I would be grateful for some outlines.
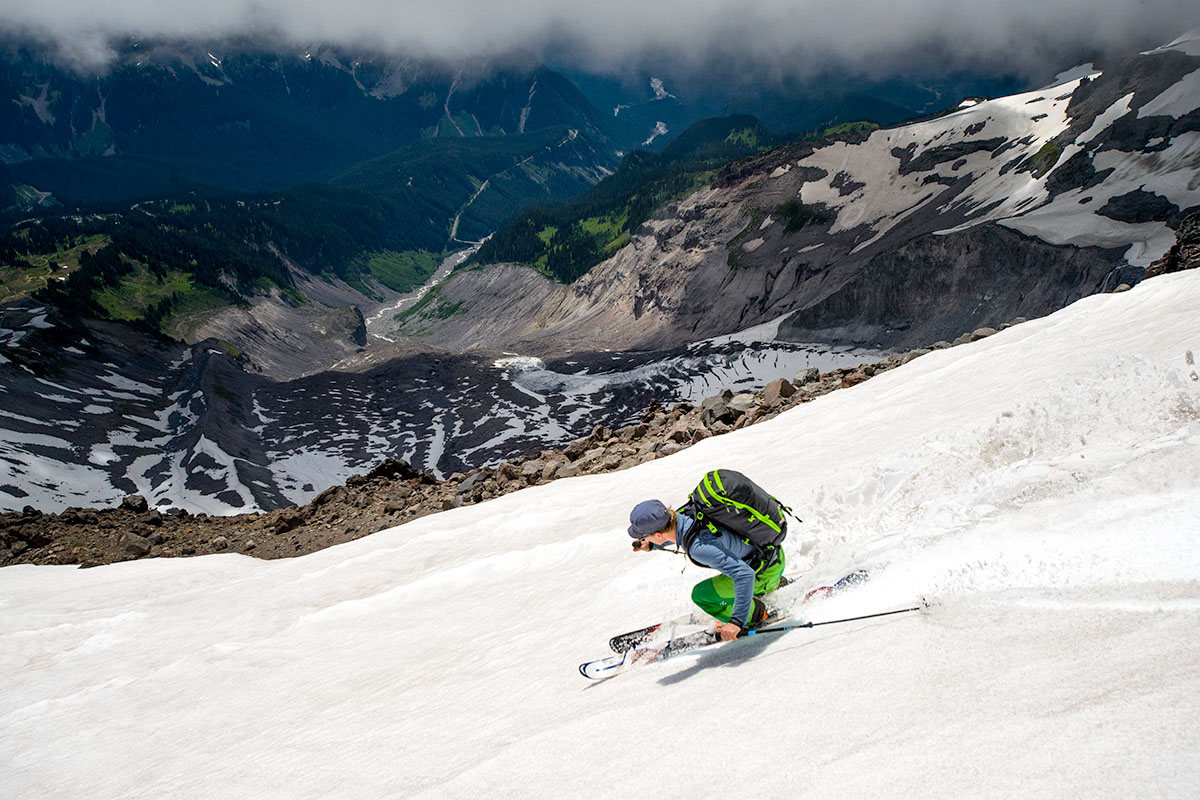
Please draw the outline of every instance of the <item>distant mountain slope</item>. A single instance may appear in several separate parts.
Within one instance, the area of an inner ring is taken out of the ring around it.
[[[279,192],[246,194],[183,184],[161,198],[93,215],[45,215],[16,222],[0,244],[0,286],[6,299],[43,283],[43,298],[73,312],[143,323],[190,342],[186,320],[201,309],[242,304],[282,291],[289,306],[325,299],[309,280],[315,277],[344,284],[348,292],[337,304],[362,304],[418,286],[437,267],[441,254],[498,228],[514,208],[535,201],[559,201],[585,190],[605,175],[606,153],[602,142],[576,129],[560,127],[506,137],[440,138],[422,141],[357,167],[329,184],[307,184]],[[43,263],[69,265],[51,280]],[[114,293],[125,297],[119,307],[105,298]],[[249,350],[248,340],[232,339],[236,347]]]
[[[25,183],[52,194],[64,204],[141,196],[169,176],[240,190],[280,189],[307,181],[325,180],[355,164],[424,138],[513,135],[563,125],[603,138],[606,120],[566,78],[534,65],[504,69],[464,66],[458,70],[391,57],[343,53],[328,49],[295,53],[189,43],[138,45],[125,46],[119,63],[106,75],[81,76],[56,67],[16,43],[0,50],[0,97],[11,110],[0,118],[0,178],[10,185]],[[111,163],[121,164],[121,175],[113,182]]]
[[[742,328],[791,313],[779,335],[796,340],[848,342],[904,349],[1019,316],[1041,316],[1081,296],[1133,280],[1172,244],[1179,221],[1200,203],[1197,169],[1200,164],[1200,46],[1195,35],[1098,70],[1089,67],[1061,77],[1045,89],[965,106],[952,113],[915,124],[783,148],[731,165],[709,186],[644,224],[625,247],[569,287],[555,287],[510,266],[462,274],[444,285],[441,300],[469,309],[451,319],[414,321],[431,341],[450,347],[503,346],[535,352],[601,347],[658,347]],[[517,309],[505,315],[506,303],[519,296]]]
[[[533,265],[565,283],[578,278],[629,241],[630,235],[662,206],[708,182],[718,168],[735,159],[763,151],[785,141],[752,117],[741,115],[699,121],[688,128],[658,154],[637,150],[625,157],[616,171],[586,192],[560,205],[539,204],[512,218],[483,244],[472,260],[477,263],[508,261]]]

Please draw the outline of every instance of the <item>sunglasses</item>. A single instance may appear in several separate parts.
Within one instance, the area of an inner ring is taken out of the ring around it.
[[[646,542],[647,537],[643,537],[632,541],[632,549],[639,552],[642,548],[643,543],[649,544],[650,550],[662,550],[667,549],[668,545],[667,543],[650,543]]]

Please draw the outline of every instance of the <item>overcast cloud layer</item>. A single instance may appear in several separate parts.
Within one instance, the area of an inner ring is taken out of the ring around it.
[[[80,64],[101,64],[111,58],[111,43],[129,35],[215,40],[243,34],[278,37],[297,44],[325,43],[389,48],[419,57],[491,57],[516,51],[569,53],[584,68],[613,71],[666,59],[681,65],[699,65],[714,57],[757,65],[775,73],[810,73],[832,63],[890,70],[912,58],[944,62],[928,66],[991,66],[1013,64],[1026,71],[1062,65],[1063,59],[1082,54],[1120,54],[1166,42],[1200,23],[1194,0],[829,0],[653,0],[557,0],[437,0],[191,0],[0,0],[0,24],[55,44],[63,56]]]

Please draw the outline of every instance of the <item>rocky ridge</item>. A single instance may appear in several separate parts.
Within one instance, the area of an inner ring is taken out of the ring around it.
[[[678,403],[668,409],[653,401],[639,422],[615,430],[599,426],[564,447],[439,479],[400,460],[386,459],[364,475],[351,476],[344,485],[330,487],[307,504],[264,513],[218,516],[152,509],[142,495],[131,495],[112,508],[69,508],[60,513],[44,513],[28,505],[22,512],[0,513],[0,566],[15,564],[75,564],[90,566],[148,557],[179,557],[230,552],[268,559],[302,555],[390,528],[426,515],[491,499],[529,486],[578,475],[617,471],[678,452],[697,442],[763,421],[838,389],[856,385],[930,351],[972,342],[997,332],[986,327],[897,357],[821,373],[814,366],[791,379],[778,378],[757,392],[735,394],[727,389],[696,404]]]

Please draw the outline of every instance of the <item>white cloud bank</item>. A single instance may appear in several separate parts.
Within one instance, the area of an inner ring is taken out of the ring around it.
[[[986,64],[1059,64],[1066,54],[1120,54],[1165,42],[1200,22],[1200,13],[1191,0],[1148,0],[1134,4],[1121,0],[1015,0],[1005,3],[975,0],[857,0],[818,3],[778,0],[738,3],[727,0],[664,0],[654,3],[613,0],[607,3],[518,0],[503,4],[473,0],[442,0],[436,4],[409,0],[209,0],[204,3],[144,0],[1,0],[0,26],[52,42],[77,60],[103,62],[113,41],[129,36],[217,39],[239,35],[280,36],[291,42],[379,46],[422,57],[493,57],[520,50],[539,54],[564,48],[587,67],[613,70],[659,56],[698,66],[717,56],[777,72],[810,73],[834,63],[867,69],[892,68],[914,59],[942,68]]]

